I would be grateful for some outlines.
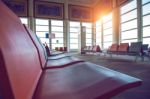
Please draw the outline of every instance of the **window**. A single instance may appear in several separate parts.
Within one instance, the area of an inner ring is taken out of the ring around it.
[[[150,44],[150,0],[142,0],[142,12],[143,26],[143,43],[146,44]]]
[[[123,43],[127,42],[126,43],[136,42],[137,40],[138,35],[136,34],[138,34],[137,31],[137,4],[136,0],[132,0],[132,1],[125,5],[120,8],[120,19],[121,17],[120,22],[120,27],[121,25],[120,30],[121,30],[120,35],[120,39],[122,43],[125,42]]]
[[[78,49],[79,37],[78,38],[80,31],[80,22],[75,22],[71,21],[70,24],[70,49],[73,50],[77,50]]]
[[[102,46],[101,45],[101,34],[102,36],[101,32],[102,34],[101,28],[102,24],[101,26],[101,20],[98,20],[96,23],[96,45]]]
[[[92,46],[92,23],[87,23],[83,22],[82,25],[83,26],[87,27],[86,28],[86,46]]]
[[[45,42],[49,45],[48,46],[50,45],[49,40],[49,38],[46,38],[46,34],[48,33],[49,35],[49,20],[47,19],[36,19],[35,23],[36,21],[36,33],[38,37],[39,37],[42,43],[46,43]]]
[[[106,49],[111,45],[113,40],[112,41],[113,36],[112,38],[113,34],[112,30],[113,32],[112,28],[113,30],[112,25],[112,13],[108,14],[108,15],[103,17],[102,21],[103,25],[103,48]]]
[[[52,49],[55,49],[55,47],[63,47],[64,46],[63,43],[64,45],[63,36],[63,21],[59,20],[51,20],[51,33],[54,33],[55,34],[55,38],[52,38],[51,42],[52,40]]]

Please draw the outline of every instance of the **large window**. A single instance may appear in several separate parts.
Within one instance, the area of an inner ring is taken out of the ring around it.
[[[132,0],[132,1],[125,5],[120,8],[120,17],[121,15],[120,24],[121,28],[119,29],[121,30],[120,37],[121,42],[128,42],[126,43],[136,42],[137,40],[138,35],[136,34],[138,34],[137,31],[137,4],[136,0]]]
[[[150,44],[150,0],[142,0],[142,10],[143,24],[143,43],[146,44]]]
[[[63,47],[64,46],[63,43],[64,45],[63,36],[63,21],[59,20],[51,20],[51,33],[55,34],[55,38],[52,38],[51,42],[52,40],[52,49],[55,49],[55,47]]]
[[[113,30],[112,25],[112,13],[108,14],[108,15],[103,17],[102,21],[103,25],[103,48],[106,49],[112,44],[113,33],[112,30],[113,32],[112,28]]]
[[[86,28],[86,46],[92,46],[92,24],[91,23],[87,23],[83,22],[82,25],[83,26],[87,27]]]
[[[79,45],[77,44],[79,44],[79,40],[80,26],[80,22],[75,22],[71,21],[70,24],[70,49],[73,50],[77,50]]]
[[[101,20],[97,20],[99,21],[96,21],[96,45],[102,46],[101,45],[101,40],[102,42],[101,38],[101,34],[102,36],[101,32],[102,34],[101,27]]]
[[[63,41],[63,21],[59,20],[55,20],[41,19],[36,19],[36,33],[38,37],[39,37],[43,44],[44,43],[46,42],[50,47],[50,43],[52,47],[52,49],[55,49],[55,47],[63,47],[64,42]],[[45,36],[48,34],[51,36],[50,34],[52,33],[55,34],[55,38],[50,38]],[[50,42],[51,40],[51,44]]]
[[[36,33],[38,37],[39,37],[42,43],[46,43],[45,42],[49,45],[48,46],[50,45],[49,40],[49,38],[46,38],[46,34],[48,33],[49,35],[49,20],[47,19],[36,19],[35,23],[36,21]]]

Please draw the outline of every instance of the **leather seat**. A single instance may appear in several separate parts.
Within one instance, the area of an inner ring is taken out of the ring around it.
[[[63,68],[49,70],[49,69],[45,71],[44,72],[41,79],[40,80],[35,93],[33,99],[97,99],[95,98],[104,99],[108,99],[117,94],[129,88],[139,86],[141,83],[141,81],[127,75],[111,70],[95,64],[87,62],[83,62],[85,63],[81,63],[75,64],[71,66]]]

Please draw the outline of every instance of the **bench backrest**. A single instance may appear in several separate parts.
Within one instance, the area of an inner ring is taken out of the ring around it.
[[[121,52],[128,52],[129,47],[129,43],[121,43],[118,48],[118,51]]]
[[[39,54],[39,58],[41,63],[42,68],[44,68],[46,63],[46,59],[47,60],[44,53],[45,53],[40,42],[39,43],[37,36],[36,38],[36,34],[31,31],[25,24],[24,26],[28,34],[36,47],[37,50]],[[49,52],[51,51],[49,50],[48,50]]]
[[[93,48],[93,52],[101,52],[101,49],[99,45],[94,45]]]
[[[141,53],[142,47],[142,42],[132,42],[129,48],[129,52],[134,53]]]
[[[148,51],[148,48],[149,44],[142,44],[142,51]]]
[[[109,49],[108,51],[113,52],[119,51],[118,50],[118,44],[112,44]]]
[[[31,99],[37,85],[39,79],[41,75],[42,71],[39,60],[38,55],[36,48],[27,34],[26,31],[23,26],[18,17],[3,4],[1,0],[0,2],[0,80],[1,78],[0,84],[0,88],[2,88],[2,95],[3,99]]]

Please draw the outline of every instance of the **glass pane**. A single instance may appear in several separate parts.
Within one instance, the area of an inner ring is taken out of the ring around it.
[[[149,44],[150,47],[150,38],[143,38],[143,44]]]
[[[124,39],[137,38],[137,29],[133,30],[127,31],[121,33],[121,39],[123,40]]]
[[[44,37],[45,38],[46,37],[46,33],[49,33],[47,32],[36,32],[36,35],[39,37]]]
[[[144,4],[142,11],[143,9],[142,13],[143,11],[143,15],[150,13],[150,3],[145,5]]]
[[[137,7],[136,3],[137,5],[136,0],[134,0],[130,2],[122,7],[121,8],[121,14],[123,14]]]
[[[80,22],[70,22],[70,27],[80,27]]]
[[[148,2],[150,2],[150,0],[142,0],[142,4],[144,4]]]
[[[92,46],[92,44],[91,43],[87,43],[86,46]]]
[[[100,19],[96,21],[96,27],[101,25],[101,20]]]
[[[106,42],[108,43],[103,43],[103,49],[108,49],[110,45],[111,47],[112,43],[113,42]]]
[[[86,45],[88,43],[92,43],[92,39],[86,39]]]
[[[92,33],[92,29],[86,28],[86,33]]]
[[[92,26],[92,24],[90,23],[84,23],[86,22],[82,23],[82,26],[85,26],[87,28],[91,28]]]
[[[44,19],[36,19],[36,25],[49,25],[49,21]]]
[[[70,38],[78,38],[78,33],[70,33]]]
[[[130,44],[132,42],[137,42],[137,39],[132,39],[130,40],[124,40],[120,42],[123,43],[129,43]]]
[[[101,26],[97,27],[96,28],[96,32],[100,32],[101,30]]]
[[[112,27],[112,21],[110,21],[104,24],[103,23],[103,27],[104,29]]]
[[[55,38],[59,37],[63,37],[63,33],[55,33]]]
[[[51,25],[54,26],[52,25],[57,26],[63,26],[63,21],[55,20],[51,20]]]
[[[36,31],[49,31],[49,27],[47,26],[36,26]]]
[[[75,32],[79,33],[80,31],[80,29],[78,28],[70,28],[70,32]]]
[[[52,44],[52,49],[55,49],[55,47],[63,47],[63,44]]]
[[[78,44],[78,39],[72,39],[71,37],[70,42],[70,43],[74,43]]]
[[[108,36],[104,36],[104,42],[112,41],[112,35],[106,35]]]
[[[55,27],[53,26],[51,27],[52,31],[56,31],[63,32],[63,27]]]
[[[78,49],[78,44],[70,44],[70,49]]]
[[[130,12],[121,16],[121,23],[132,19],[137,18],[137,10],[134,10]]]
[[[143,19],[143,26],[148,25],[150,25],[150,15],[146,15],[148,16],[144,16]]]
[[[99,37],[101,37],[101,32],[96,32],[96,38]]]
[[[86,34],[86,38],[92,38],[92,34]]]
[[[100,45],[101,39],[99,38],[96,39],[96,44],[99,43]]]
[[[49,43],[49,39],[45,38],[40,38],[41,42],[44,43],[46,42],[48,44]]]
[[[137,28],[137,20],[134,20],[121,24],[121,31],[127,30],[135,28]]]
[[[59,44],[59,43],[63,44],[63,38],[54,38],[53,40],[52,38],[52,43],[56,43]]]
[[[112,34],[112,28],[108,29],[107,29],[103,31],[105,33],[102,35],[107,35]]]
[[[143,27],[143,37],[145,37],[150,36],[150,26],[148,27]]]
[[[112,19],[112,13],[109,14],[103,17],[103,23],[105,23],[110,20]]]

